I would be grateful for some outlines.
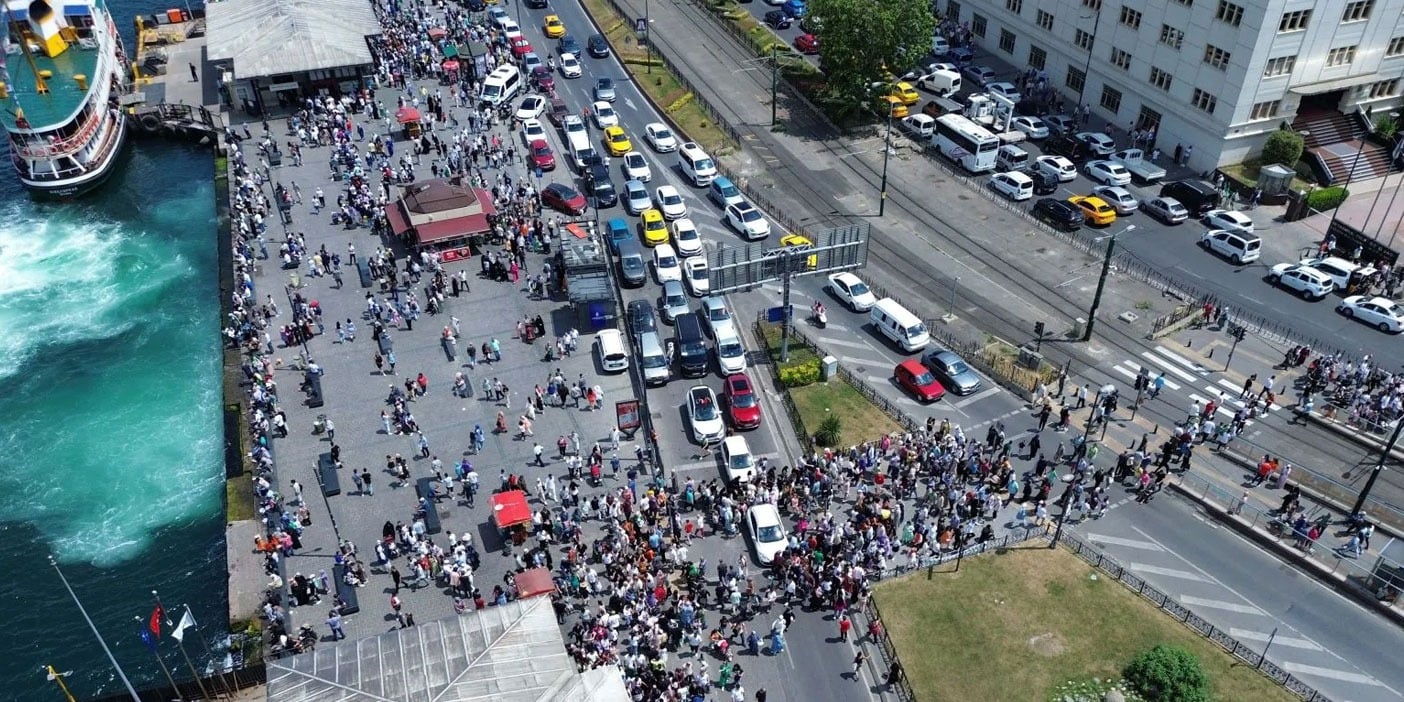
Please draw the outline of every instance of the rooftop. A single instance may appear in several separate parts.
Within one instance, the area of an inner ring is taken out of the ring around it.
[[[382,28],[369,3],[362,0],[223,0],[207,4],[208,57],[212,61],[232,60],[235,77],[250,78],[372,64],[373,59],[365,37],[381,34]]]

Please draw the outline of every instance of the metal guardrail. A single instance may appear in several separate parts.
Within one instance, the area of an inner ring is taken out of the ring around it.
[[[1084,560],[1108,574],[1198,633],[1261,672],[1294,694],[1309,702],[1329,702],[1329,698],[1298,678],[1269,661],[1259,652],[1247,646],[1225,631],[1216,627],[1130,571],[1070,531],[1063,531],[1062,543]]]

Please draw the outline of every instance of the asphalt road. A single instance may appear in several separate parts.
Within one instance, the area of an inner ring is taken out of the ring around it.
[[[1165,491],[1148,505],[1129,502],[1109,511],[1103,518],[1078,524],[1073,530],[1094,543],[1117,562],[1213,624],[1248,645],[1261,651],[1276,631],[1267,658],[1336,700],[1404,700],[1404,673],[1396,664],[1393,654],[1404,641],[1404,634],[1395,626],[1227,530],[1183,499]],[[1318,548],[1334,548],[1339,539],[1323,538]]]

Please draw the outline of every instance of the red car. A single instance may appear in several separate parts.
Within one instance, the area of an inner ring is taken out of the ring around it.
[[[819,53],[819,39],[813,34],[806,33],[797,36],[794,42],[794,47],[803,54],[812,55]]]
[[[922,402],[933,402],[940,399],[945,393],[945,389],[934,376],[918,359],[908,359],[897,365],[894,369],[894,378],[901,387]]]
[[[583,195],[571,187],[560,183],[551,183],[542,191],[541,196],[543,204],[559,211],[572,215],[579,215],[585,213],[589,203]]]
[[[531,80],[535,87],[542,92],[550,94],[554,92],[554,75],[551,70],[546,66],[539,65],[532,69],[531,76]]]
[[[511,39],[511,51],[514,56],[519,58],[528,53],[532,53],[533,50],[528,40],[524,37],[515,37]]]
[[[554,170],[556,166],[556,160],[550,146],[543,140],[533,140],[529,145],[529,160],[533,167],[546,171]]]
[[[723,396],[730,420],[733,426],[739,429],[753,429],[760,426],[762,414],[757,395],[754,390],[750,379],[744,374],[733,374],[726,378]]]

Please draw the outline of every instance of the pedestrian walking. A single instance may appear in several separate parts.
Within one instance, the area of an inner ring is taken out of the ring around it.
[[[365,495],[372,496],[374,495],[372,479],[372,476],[368,469],[363,469],[361,480],[364,484]]]
[[[197,67],[194,63],[189,63],[188,65],[191,77],[191,82],[199,82]]]
[[[1229,505],[1228,514],[1238,515],[1242,513],[1242,510],[1246,504],[1249,498],[1249,493],[1245,491]]]
[[[402,575],[396,566],[392,565],[390,571],[390,575],[392,579],[394,588],[394,593],[397,594],[402,586]]]
[[[333,640],[341,640],[346,638],[341,617],[337,609],[332,609],[329,612],[326,622],[330,630]]]
[[[364,482],[360,474],[353,470],[352,471],[352,479],[357,489],[357,493],[362,495],[366,494]]]
[[[296,480],[294,479],[290,481],[292,493],[293,493],[296,505],[304,505],[303,492],[303,486]]]
[[[853,679],[855,682],[860,680],[860,674],[862,667],[866,661],[867,657],[863,650],[859,649],[855,655],[853,661]]]
[[[848,616],[845,614],[840,616],[838,624],[840,640],[845,642],[848,641],[848,635],[852,627],[852,623]]]

